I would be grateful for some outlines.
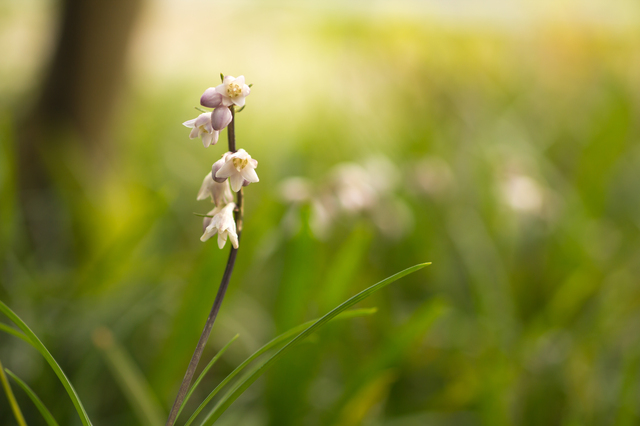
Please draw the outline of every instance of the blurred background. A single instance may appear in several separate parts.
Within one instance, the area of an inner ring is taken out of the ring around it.
[[[210,309],[228,253],[213,242],[200,243],[201,217],[212,205],[195,197],[205,174],[226,149],[226,130],[218,145],[205,150],[181,123],[198,115],[199,97],[206,88],[219,84],[219,74],[245,75],[253,90],[236,122],[238,145],[259,160],[260,183],[246,187],[245,226],[236,269],[202,364],[238,332],[240,336],[195,393],[188,412],[233,368],[273,336],[321,314],[367,286],[418,262],[434,263],[357,305],[379,309],[375,315],[332,323],[284,358],[240,398],[218,422],[222,425],[264,426],[335,425],[415,426],[428,425],[631,425],[640,423],[640,143],[640,4],[631,0],[351,1],[3,0],[0,9],[0,297],[38,333],[70,378],[96,425],[142,425],[121,373],[133,365],[149,383],[147,392],[160,418],[166,416]],[[34,389],[63,426],[81,424],[60,382],[37,352],[13,336],[0,335],[0,360]],[[29,424],[44,424],[24,392],[13,386]],[[0,404],[0,424],[14,424],[4,395]]]

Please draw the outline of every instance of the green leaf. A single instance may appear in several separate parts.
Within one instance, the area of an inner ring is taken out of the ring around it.
[[[13,378],[16,382],[25,392],[33,402],[36,407],[43,417],[49,426],[59,426],[58,424],[50,412],[44,404],[31,388],[22,380],[9,370],[5,369],[6,373]]]
[[[69,395],[84,426],[91,426],[92,424],[75,390],[55,359],[44,345],[39,339],[20,317],[13,312],[7,305],[0,301],[0,310],[13,322],[22,330],[29,339],[31,344],[37,349],[49,364],[63,385]]]
[[[258,357],[279,344],[287,340],[307,327],[313,324],[316,320],[312,320],[295,327],[276,337],[255,352],[228,375],[207,397],[194,412],[185,424],[185,426],[189,426],[217,393],[249,364]],[[370,315],[376,312],[377,308],[370,308],[366,309],[361,309],[344,312],[339,316],[340,320],[365,315]]]
[[[205,419],[201,425],[206,426],[212,425],[237,398],[254,382],[265,372],[268,367],[272,364],[299,341],[307,337],[323,325],[339,314],[343,311],[366,298],[370,295],[393,282],[430,264],[431,263],[423,263],[404,270],[366,289],[344,302],[316,321],[299,334],[272,356],[265,361],[250,374],[224,395]]]
[[[115,340],[111,331],[104,327],[94,330],[93,336],[94,344],[101,350],[110,369],[113,375],[136,414],[140,423],[150,426],[161,425],[166,415],[163,411],[151,387],[134,361],[124,348]]]
[[[176,417],[176,422],[179,417],[184,407],[194,391],[206,374],[215,363],[224,353],[228,348],[239,336],[239,334],[236,334],[211,360],[203,370],[199,376],[189,390],[186,395],[179,409],[178,413]]]
[[[9,383],[4,373],[4,369],[0,361],[0,380],[4,389],[8,399],[17,422],[19,426],[26,426],[26,423],[12,391]]]

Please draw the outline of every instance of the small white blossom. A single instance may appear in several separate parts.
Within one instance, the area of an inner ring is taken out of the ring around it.
[[[249,86],[245,84],[245,79],[243,75],[236,78],[232,76],[225,76],[222,84],[218,85],[215,89],[222,97],[222,105],[227,106],[236,105],[240,107],[245,106],[245,98],[249,95],[250,91]]]
[[[218,235],[218,245],[221,250],[225,245],[228,237],[231,241],[232,246],[237,249],[239,244],[236,229],[236,224],[233,215],[233,211],[235,207],[235,203],[230,203],[218,211],[211,220],[205,230],[201,238],[201,241],[206,241],[217,233]]]
[[[246,181],[251,183],[260,181],[255,171],[258,164],[257,160],[251,158],[251,157],[243,148],[233,153],[228,153],[223,156],[224,164],[215,173],[215,178],[229,178],[232,190],[237,193]]]
[[[220,207],[216,206],[215,208],[208,212],[206,216],[203,219],[203,232],[205,232],[207,227],[209,226],[212,220],[212,218],[222,210],[222,207]]]
[[[205,148],[216,144],[219,136],[219,132],[213,129],[211,122],[211,113],[202,113],[196,118],[183,123],[184,126],[192,129],[189,136],[191,140],[201,136]]]
[[[226,180],[221,183],[217,182],[213,179],[212,174],[208,173],[204,178],[203,182],[197,196],[197,200],[203,200],[210,197],[216,206],[222,206],[232,201],[233,201],[233,196]]]

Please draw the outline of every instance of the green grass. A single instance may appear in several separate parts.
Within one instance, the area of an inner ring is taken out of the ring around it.
[[[211,359],[235,334],[241,334],[194,390],[181,421],[238,365],[275,336],[324,313],[363,288],[413,264],[428,260],[434,265],[367,299],[362,308],[378,307],[377,315],[331,323],[283,356],[220,417],[216,425],[295,426],[380,424],[385,426],[460,425],[630,425],[640,423],[638,374],[640,362],[639,312],[640,200],[637,171],[640,167],[640,75],[633,72],[639,44],[635,33],[579,25],[542,23],[531,33],[448,26],[420,18],[377,21],[354,15],[323,16],[321,20],[282,22],[272,40],[278,70],[257,62],[243,72],[254,85],[245,110],[238,117],[238,144],[258,159],[260,182],[246,188],[245,224],[236,269],[204,358]],[[54,260],[30,245],[16,188],[14,105],[0,114],[0,296],[39,336],[76,389],[95,424],[141,424],[111,362],[91,343],[94,330],[107,327],[166,412],[170,407],[215,295],[227,253],[199,241],[202,220],[191,212],[207,213],[208,203],[194,201],[203,176],[223,151],[224,140],[207,151],[179,124],[198,113],[193,109],[203,89],[218,82],[216,68],[206,82],[185,65],[184,78],[149,89],[134,85],[113,131],[114,160],[105,160],[99,172],[83,160],[82,150],[53,153],[49,160],[57,208],[43,213],[57,218]],[[281,200],[279,185],[286,177],[303,176],[321,188],[334,166],[345,161],[363,162],[371,155],[385,156],[397,166],[398,184],[382,205],[400,208],[340,217],[326,233],[315,233],[309,205],[293,206]],[[5,332],[0,340],[0,360],[34,390],[59,424],[79,424],[78,415],[58,379],[31,348]],[[42,422],[26,394],[18,390],[15,396],[28,424]],[[238,50],[255,45],[256,32],[237,34]],[[382,232],[380,225],[407,225],[405,233]],[[13,421],[9,410],[1,410],[0,423]],[[1,330],[34,341],[3,324]]]

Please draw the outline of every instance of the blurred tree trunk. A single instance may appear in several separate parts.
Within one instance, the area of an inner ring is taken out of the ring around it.
[[[54,189],[54,182],[69,164],[69,153],[89,166],[86,168],[97,173],[103,168],[100,163],[109,152],[110,122],[124,78],[127,49],[143,0],[61,0],[57,40],[50,63],[45,73],[40,90],[18,127],[18,138],[19,190],[26,226],[35,249],[46,258],[69,248],[74,219],[60,198],[60,192]]]

